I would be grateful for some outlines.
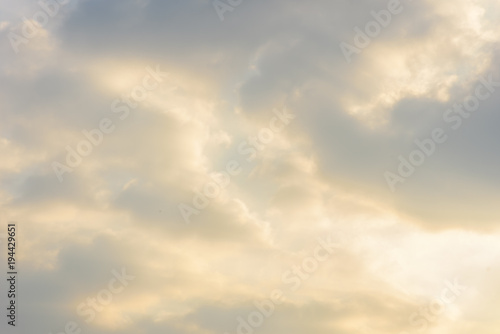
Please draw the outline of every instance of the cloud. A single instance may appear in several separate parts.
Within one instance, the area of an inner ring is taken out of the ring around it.
[[[454,130],[442,115],[456,103],[463,103],[489,75],[500,82],[497,16],[500,11],[497,1],[403,2],[403,11],[348,64],[338,44],[355,41],[355,27],[364,28],[374,12],[387,8],[387,1],[244,1],[220,21],[211,1],[108,1],[86,0],[71,2],[16,54],[6,35],[40,6],[24,1],[0,10],[0,98],[2,102],[0,129],[0,199],[3,221],[18,221],[20,277],[20,323],[26,333],[60,331],[72,319],[90,333],[236,333],[239,319],[255,311],[254,302],[267,298],[273,289],[288,289],[281,277],[313,251],[318,239],[330,236],[339,250],[293,293],[288,291],[283,303],[256,333],[415,332],[408,318],[441,294],[445,281],[457,278],[471,288],[437,320],[429,323],[429,332],[444,333],[449,331],[493,333],[497,323],[492,305],[498,293],[498,187],[498,91],[480,103],[478,110],[463,118],[460,127]],[[112,270],[124,267],[138,278],[89,324],[76,313],[77,305],[106,287]],[[397,173],[400,156],[407,158],[417,147],[414,140],[430,138],[435,128],[442,128],[448,139],[392,193],[383,173]],[[241,172],[187,224],[178,210],[180,202],[193,206],[193,198],[233,159],[241,165]],[[75,150],[86,137],[82,131],[96,129],[104,118],[115,126],[59,183],[52,162],[67,164],[68,147]],[[239,146],[257,136],[280,108],[286,108],[296,118],[250,159]],[[130,101],[132,90],[142,83],[148,67],[166,73],[143,101]]]

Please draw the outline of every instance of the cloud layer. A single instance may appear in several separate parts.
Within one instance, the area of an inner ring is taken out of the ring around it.
[[[251,328],[254,333],[418,333],[497,333],[498,255],[499,191],[498,156],[500,87],[499,4],[494,0],[424,1],[401,1],[401,12],[348,62],[339,45],[356,43],[356,26],[363,31],[375,13],[388,8],[388,1],[305,1],[287,0],[227,2],[222,22],[212,2],[200,0],[171,1],[149,0],[76,0],[44,2],[25,1],[0,5],[0,116],[0,196],[2,222],[18,221],[20,266],[19,329],[24,333],[59,333],[73,320],[86,333],[143,333],[216,334],[244,332],[248,317],[278,289],[285,294],[262,324]],[[76,308],[99,293],[122,267],[136,278],[89,322]],[[411,163],[412,152],[421,149],[414,141],[427,142],[437,128],[447,137],[408,177],[400,175],[401,157]],[[436,315],[432,307],[455,280],[468,287]],[[336,251],[323,262],[313,259],[316,247],[329,238]],[[31,38],[24,34],[44,10],[53,12]],[[86,132],[99,130],[103,138],[82,153]],[[155,88],[141,90],[152,68],[162,73]],[[479,87],[490,95],[469,112],[466,108]],[[180,203],[190,208],[188,224],[179,209]],[[67,156],[77,153],[81,161],[70,167]],[[236,162],[239,172],[233,175],[227,171],[229,162]],[[53,162],[67,167],[59,179]],[[217,186],[217,196],[207,196],[209,184]],[[310,273],[304,268],[312,261],[319,263]],[[224,173],[229,176],[224,186],[216,185]],[[387,172],[399,178],[391,188]],[[114,129],[103,133],[102,120]],[[288,123],[276,115],[292,114]],[[281,121],[279,132],[272,128]]]

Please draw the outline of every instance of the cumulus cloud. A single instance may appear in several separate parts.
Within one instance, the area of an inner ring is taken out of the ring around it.
[[[23,36],[23,24],[35,24],[42,5],[28,0],[0,6],[0,99],[2,103],[0,129],[0,197],[2,222],[18,221],[20,276],[19,326],[23,333],[62,331],[71,320],[88,333],[238,333],[238,328],[276,288],[285,294],[255,333],[413,333],[425,326],[428,333],[495,333],[499,318],[494,308],[498,276],[498,153],[499,58],[498,3],[492,0],[442,2],[401,0],[401,12],[348,62],[340,43],[355,44],[357,31],[374,19],[373,12],[387,9],[389,1],[246,1],[225,12],[222,22],[212,1],[75,0],[63,5],[48,1],[59,9],[33,37]],[[89,298],[96,297],[122,267],[136,278],[90,321],[76,309]],[[414,141],[427,142],[437,128],[446,136],[420,164],[408,175],[401,176],[401,158],[411,162],[412,152],[423,149]],[[421,313],[442,298],[444,289],[457,280],[468,288],[438,315]],[[336,249],[324,262],[317,260],[317,247],[327,239]],[[471,111],[455,109],[479,93],[490,93]],[[26,42],[13,45],[12,34],[24,37]],[[216,187],[217,196],[207,195],[208,184]],[[179,209],[181,203],[189,212],[189,222]],[[317,261],[317,268],[307,271],[309,261]],[[387,180],[387,172],[397,178],[394,184]],[[228,172],[231,163],[239,172]],[[291,288],[298,279],[301,288]]]

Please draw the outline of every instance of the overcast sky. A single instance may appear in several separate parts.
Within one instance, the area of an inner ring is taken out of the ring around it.
[[[19,299],[17,333],[59,334],[73,320],[84,333],[163,334],[356,334],[497,334],[499,329],[500,231],[500,154],[500,3],[496,0],[371,0],[241,0],[108,0],[0,1],[0,232],[5,234],[8,221],[18,222]],[[77,308],[107,288],[110,280],[122,269],[134,278],[89,320]],[[252,315],[277,289],[284,294],[259,326],[251,326]],[[2,291],[2,310],[8,302]],[[4,312],[1,326],[7,329]]]

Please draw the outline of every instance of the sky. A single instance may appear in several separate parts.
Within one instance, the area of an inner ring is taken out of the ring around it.
[[[500,140],[500,3],[495,0],[332,0],[181,0],[22,0],[13,2],[0,0],[0,233],[2,272],[7,276],[7,225],[15,222],[17,274],[16,326],[8,325],[7,279],[1,282],[2,333],[103,334],[324,334],[497,334],[500,327],[500,242],[500,182],[498,144]]]

